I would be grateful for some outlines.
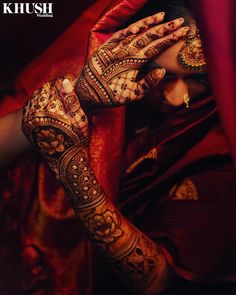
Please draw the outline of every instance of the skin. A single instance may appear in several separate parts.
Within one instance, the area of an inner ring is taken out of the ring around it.
[[[190,98],[190,105],[191,103],[191,98],[199,96],[206,92],[208,88],[208,84],[203,84],[199,82],[201,77],[205,80],[207,73],[203,71],[196,72],[185,69],[184,67],[180,65],[177,59],[177,56],[182,47],[185,43],[185,40],[180,40],[175,44],[171,47],[167,49],[160,55],[154,59],[154,63],[158,67],[166,69],[166,78],[161,81],[157,87],[151,91],[151,95],[147,96],[147,99],[152,106],[155,108],[165,109],[161,107],[164,100],[169,104],[176,107],[184,104],[183,98],[186,93],[188,93]],[[190,32],[195,33],[196,31],[196,26],[192,25],[190,28]]]
[[[89,134],[87,118],[79,102],[85,103],[83,97],[79,91],[82,84],[88,77],[82,76],[79,85],[75,91],[73,87],[73,80],[58,79],[53,82],[45,83],[40,90],[36,91],[25,106],[23,118],[23,129],[26,136],[36,147],[63,186],[68,195],[70,203],[85,229],[93,245],[127,291],[137,294],[149,295],[160,294],[168,285],[173,273],[164,256],[159,245],[148,237],[123,216],[117,207],[111,201],[97,179],[90,164],[88,148]],[[163,97],[170,103],[174,105],[180,104],[176,99],[186,91],[190,89],[186,82],[187,73],[177,67],[174,61],[164,65],[167,69],[176,75],[177,81],[172,87],[168,86]],[[145,48],[138,46],[138,50],[130,57],[126,47],[118,47],[127,58],[131,60],[130,65],[134,65],[132,74],[137,75],[137,59],[148,60],[155,52],[160,53],[163,48],[163,42],[160,47],[157,39],[152,44],[148,44]],[[164,72],[156,69],[152,75],[141,80],[142,86],[132,79],[127,81],[125,76],[123,83],[130,83],[134,88],[130,100],[136,100],[142,98],[146,89],[156,85],[164,77]],[[150,24],[158,18],[150,17],[144,21],[143,20],[128,28],[129,32],[135,35],[130,44],[133,49],[137,49],[137,42],[143,35],[141,28]],[[114,89],[124,94],[123,90],[116,86],[117,84],[104,79],[104,83],[111,93],[111,98],[115,105],[125,103],[119,100],[120,96],[116,96]],[[175,57],[178,51],[177,47],[170,49],[159,55],[155,62],[163,65],[167,57],[160,57],[165,53]],[[179,29],[182,23],[178,21],[177,33],[170,33],[171,42],[183,37],[183,29]],[[91,69],[97,66],[97,60],[105,58],[102,52],[98,52],[91,60]],[[99,96],[89,97],[89,105],[95,106],[100,104]],[[112,78],[115,82],[124,72],[116,74],[117,66],[115,66],[114,74]],[[114,40],[106,49],[108,53],[115,54],[113,50]],[[123,31],[121,35],[117,35],[119,45],[123,35],[127,36]],[[103,106],[110,106],[110,102],[103,99]],[[116,57],[113,64],[117,65]],[[166,86],[166,80],[161,87]],[[81,100],[76,99],[78,94]],[[156,31],[161,34],[158,27]],[[110,66],[108,59],[108,64],[104,66]],[[103,68],[101,74],[105,73]],[[137,94],[136,88],[140,90]],[[17,112],[17,116],[22,115]]]
[[[7,166],[16,159],[23,153],[31,146],[29,142],[23,133],[21,128],[22,114],[22,109],[18,110],[8,114],[0,118],[0,144],[1,148],[0,157],[0,170]]]
[[[197,74],[183,68],[177,61],[177,54],[184,44],[185,40],[182,40],[167,49],[154,60],[158,67],[167,69],[166,76],[170,74],[175,78],[173,79],[169,79],[167,78],[160,82],[158,86],[151,90],[151,95],[146,96],[146,99],[150,105],[154,108],[162,109],[164,112],[163,102],[164,100],[172,106],[179,106],[184,104],[183,97],[185,93],[189,93],[190,99],[194,97],[202,94],[207,90],[207,86],[199,83],[193,76],[198,77]],[[30,144],[21,129],[22,110],[18,110],[0,118],[0,144],[1,148],[0,161],[0,169],[2,169],[8,165],[28,149],[30,148]],[[11,138],[15,140],[13,145]],[[191,28],[193,31],[195,28]]]

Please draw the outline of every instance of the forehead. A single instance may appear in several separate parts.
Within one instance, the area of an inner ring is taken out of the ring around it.
[[[164,68],[169,72],[175,74],[175,75],[180,77],[184,77],[188,75],[196,73],[194,70],[190,70],[185,68],[179,64],[178,59],[177,57],[179,52],[185,43],[185,40],[181,40],[169,48],[167,49],[162,53],[155,59],[155,63]],[[203,71],[198,71],[198,73],[203,73]]]

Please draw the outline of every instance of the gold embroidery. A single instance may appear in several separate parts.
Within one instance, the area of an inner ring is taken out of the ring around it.
[[[194,183],[189,179],[187,178],[183,180],[183,181],[179,186],[175,185],[171,190],[169,194],[170,195],[172,200],[198,200],[198,194],[197,189]]]
[[[160,149],[159,147],[155,147],[153,148],[145,154],[143,155],[137,160],[128,167],[126,171],[127,174],[131,173],[132,171],[146,159],[157,159],[158,155],[158,153]]]

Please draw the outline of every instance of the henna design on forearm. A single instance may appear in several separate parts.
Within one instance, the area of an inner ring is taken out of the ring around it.
[[[138,230],[127,220],[126,220],[109,200],[102,188],[98,183],[92,170],[86,159],[87,152],[75,152],[75,156],[70,155],[65,157],[59,166],[66,167],[66,169],[61,169],[60,174],[65,176],[61,180],[69,195],[70,201],[77,215],[81,220],[88,235],[95,248],[97,249],[107,262],[109,268],[117,274],[125,288],[131,293],[140,294],[147,294],[153,285],[163,284],[163,266],[165,263],[164,258],[158,249],[157,245]],[[85,199],[85,195],[90,197]]]
[[[77,211],[77,213],[81,219],[95,248],[99,251],[101,256],[103,256],[107,263],[109,268],[118,276],[121,281],[123,286],[131,293],[138,294],[150,294],[149,291],[153,289],[153,285],[155,291],[161,291],[167,279],[162,273],[166,271],[167,265],[163,255],[159,250],[156,244],[138,230],[126,220],[108,199],[98,205],[94,204],[93,207],[93,211],[90,206],[88,213]]]
[[[161,266],[163,258],[156,245],[150,240],[142,234],[138,234],[134,232],[136,238],[133,243],[128,250],[112,261],[109,261],[110,266],[117,275],[122,278],[123,283],[126,288],[132,293],[137,294],[145,294],[146,290],[150,288],[154,282],[154,281],[159,279],[158,268]],[[123,275],[125,271],[125,276]]]
[[[136,294],[149,294],[149,290],[155,285],[161,285],[158,290],[162,288],[163,280],[163,268],[166,268],[164,257],[158,249],[157,245],[137,229],[125,218],[121,214],[109,200],[103,189],[98,182],[89,163],[87,151],[82,149],[78,151],[76,148],[70,150],[64,155],[60,161],[60,178],[69,196],[70,201],[77,215],[80,219],[93,245],[97,249],[107,262],[111,270],[115,272],[120,279],[125,288],[130,292]]]
[[[107,262],[111,269],[118,275],[128,291],[137,294],[155,294],[160,292],[165,284],[168,266],[163,255],[155,243],[136,228],[124,217],[109,199],[97,179],[90,164],[88,152],[88,120],[83,109],[101,105],[110,107],[120,105],[130,101],[140,99],[152,86],[157,84],[164,75],[164,71],[159,69],[147,74],[141,81],[136,81],[138,72],[149,59],[154,57],[186,34],[186,29],[180,29],[169,35],[164,37],[169,32],[175,28],[176,24],[169,24],[161,27],[159,31],[152,30],[144,32],[148,25],[144,23],[138,23],[137,28],[133,27],[122,32],[102,46],[87,63],[76,82],[76,93],[73,91],[64,93],[63,86],[64,78],[59,79],[46,83],[36,92],[26,105],[24,111],[23,129],[28,138],[36,145],[48,164],[55,173],[57,178],[63,185],[67,194],[72,207],[82,223],[91,241]],[[164,36],[158,41],[158,34]],[[144,30],[141,35],[135,34]]]
[[[96,178],[92,169],[91,169],[88,157],[88,152],[87,148],[79,148],[76,146],[70,149],[60,158],[59,165],[59,178],[68,193],[71,205],[77,214],[83,212],[91,210],[95,207],[101,205],[105,200],[105,195],[103,190]]]

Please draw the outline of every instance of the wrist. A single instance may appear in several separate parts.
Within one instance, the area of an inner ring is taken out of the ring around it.
[[[84,212],[91,209],[91,208],[100,204],[106,198],[105,193],[102,187],[98,182],[90,163],[89,156],[88,147],[80,147],[82,148],[75,147],[67,152],[60,161],[59,166],[59,179],[65,188],[68,194],[71,205],[74,209],[76,214],[79,214],[79,212]]]

